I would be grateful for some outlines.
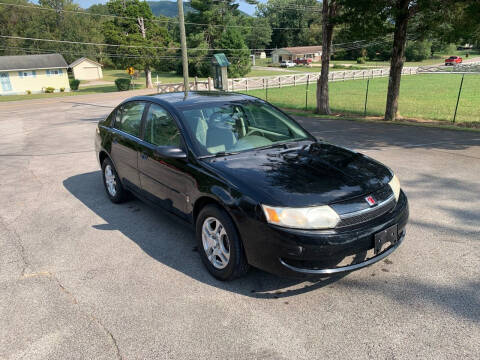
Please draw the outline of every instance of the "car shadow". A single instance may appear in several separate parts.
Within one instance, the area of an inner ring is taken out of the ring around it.
[[[65,188],[86,206],[105,221],[105,224],[92,225],[97,231],[112,230],[119,231],[134,242],[148,255],[167,266],[185,274],[196,280],[212,286],[251,297],[269,299],[276,299],[289,297],[315,290],[333,283],[346,276],[346,273],[315,279],[303,280],[282,278],[254,268],[244,277],[230,282],[221,282],[212,277],[204,267],[199,256],[194,235],[193,228],[178,218],[163,211],[138,200],[134,200],[120,205],[112,204],[108,199],[104,190],[100,170],[69,177],[62,182]]]

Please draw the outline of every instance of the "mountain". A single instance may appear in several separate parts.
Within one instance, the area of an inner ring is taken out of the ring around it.
[[[163,1],[147,1],[152,11],[155,16],[160,16],[160,15],[168,17],[174,17],[178,16],[178,11],[177,2],[175,1],[161,0]],[[194,11],[188,2],[184,2],[183,7],[184,5],[184,13]],[[239,12],[245,16],[251,16],[246,13],[242,11]]]
[[[160,15],[168,17],[175,17],[178,15],[178,11],[177,2],[165,0],[163,1],[149,1],[147,2],[155,16],[160,16]],[[193,10],[188,3],[184,3],[184,14]]]

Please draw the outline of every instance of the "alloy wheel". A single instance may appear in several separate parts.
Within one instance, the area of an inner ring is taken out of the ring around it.
[[[108,164],[105,168],[104,174],[105,178],[105,181],[107,188],[108,193],[113,197],[115,197],[117,193],[116,184],[116,179],[115,174],[111,166],[111,165]]]
[[[202,239],[203,247],[209,261],[215,268],[220,270],[225,268],[228,265],[230,257],[230,242],[225,228],[219,220],[214,217],[209,217],[204,220],[202,227]]]

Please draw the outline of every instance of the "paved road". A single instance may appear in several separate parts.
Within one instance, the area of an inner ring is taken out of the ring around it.
[[[0,278],[0,359],[327,359],[478,359],[480,352],[480,134],[357,122],[302,119],[303,124],[319,137],[362,151],[391,166],[397,173],[410,199],[411,217],[406,240],[399,250],[385,261],[345,276],[313,282],[284,280],[254,269],[246,278],[230,283],[218,282],[207,275],[195,250],[192,231],[139,201],[114,206],[106,199],[93,149],[93,135],[96,122],[120,101],[117,94],[52,99],[45,101],[0,104]]]

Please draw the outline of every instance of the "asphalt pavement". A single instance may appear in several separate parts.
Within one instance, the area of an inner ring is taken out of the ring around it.
[[[234,282],[224,283],[213,279],[204,268],[195,247],[193,232],[182,223],[137,200],[120,205],[110,204],[104,191],[93,145],[96,123],[128,94],[103,94],[0,104],[0,359],[374,359],[479,359],[480,352],[480,133],[441,130],[411,126],[300,118],[301,123],[318,137],[363,152],[388,165],[396,172],[410,200],[411,217],[405,241],[397,251],[384,261],[350,274],[308,282],[284,279],[256,270]]]

